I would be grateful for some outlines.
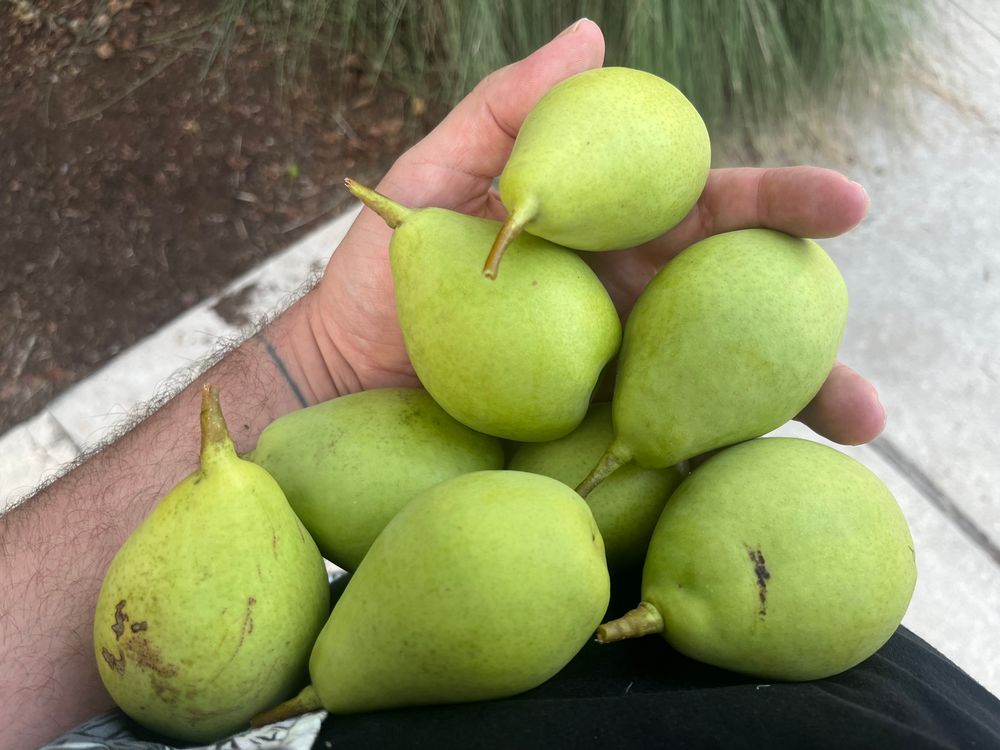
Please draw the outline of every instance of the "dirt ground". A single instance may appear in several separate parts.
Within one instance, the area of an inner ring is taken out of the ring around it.
[[[339,212],[350,197],[341,185],[345,176],[374,181],[391,161],[441,116],[441,110],[381,83],[376,89],[361,60],[347,54],[335,69],[318,65],[307,86],[295,91],[278,83],[271,51],[248,24],[224,61],[208,66],[215,42],[210,15],[218,3],[145,0],[34,2],[0,0],[0,317],[0,432],[31,416],[58,393],[192,305]]]

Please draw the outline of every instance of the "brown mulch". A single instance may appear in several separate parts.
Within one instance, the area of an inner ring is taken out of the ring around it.
[[[345,175],[375,181],[390,162],[440,117],[441,110],[381,83],[377,90],[362,61],[346,55],[336,67],[318,64],[305,87],[280,86],[271,49],[248,23],[225,59],[207,66],[214,44],[210,15],[219,3],[210,1],[108,0],[101,2],[0,2],[0,317],[0,432],[31,416],[66,387],[248,269],[337,214],[351,199],[341,185]]]

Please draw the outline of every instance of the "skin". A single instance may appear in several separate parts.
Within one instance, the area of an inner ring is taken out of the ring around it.
[[[199,389],[206,381],[218,384],[237,451],[250,451],[263,428],[278,417],[304,405],[372,387],[417,385],[396,319],[388,256],[389,227],[373,212],[364,210],[334,255],[320,283],[301,300],[116,441],[97,452],[0,519],[0,722],[12,747],[36,746],[112,705],[99,680],[91,649],[93,609],[105,570],[118,547],[164,494],[197,466]],[[377,189],[395,200],[412,207],[432,205],[502,220],[505,211],[490,185],[509,155],[517,130],[533,103],[557,81],[603,63],[604,45],[599,27],[584,19],[527,58],[490,74],[424,139],[396,162]],[[760,225],[814,238],[837,236],[855,226],[868,210],[868,198],[862,187],[833,171],[812,167],[775,169],[722,169],[711,172],[705,192],[688,217],[667,235],[635,249],[587,256],[608,286],[619,312],[626,314],[640,290],[662,264],[689,244],[711,234]],[[886,418],[873,386],[848,367],[837,364],[814,401],[798,417],[818,433],[840,443],[861,444],[877,437]],[[287,379],[266,349],[265,338],[285,367]]]

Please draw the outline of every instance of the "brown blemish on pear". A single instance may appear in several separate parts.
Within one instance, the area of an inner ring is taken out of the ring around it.
[[[102,656],[112,670],[119,674],[124,674],[126,663],[122,650],[120,648],[117,656],[113,655],[106,647],[102,647]]]
[[[766,616],[767,612],[767,581],[772,577],[766,566],[764,555],[760,549],[754,549],[747,544],[747,550],[750,561],[754,564],[754,572],[758,589],[758,597],[760,605],[758,612],[759,617],[763,620]]]
[[[115,611],[115,621],[111,628],[115,635],[116,640],[119,640],[124,632],[124,623],[129,619],[123,610],[126,604],[126,600],[120,600],[116,606]]]

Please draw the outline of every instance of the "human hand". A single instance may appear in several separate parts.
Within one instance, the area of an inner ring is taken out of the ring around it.
[[[553,85],[566,77],[602,65],[605,45],[599,27],[583,19],[525,59],[497,71],[482,81],[435,129],[397,161],[376,189],[409,207],[435,206],[502,221],[507,213],[492,186],[508,158],[521,123],[536,101]],[[639,293],[662,265],[686,247],[710,235],[742,228],[768,227],[799,236],[818,238],[836,236],[855,226],[866,214],[869,200],[862,187],[833,171],[812,166],[770,169],[718,169],[711,172],[703,194],[688,216],[675,229],[643,246],[622,251],[582,254],[606,284],[619,312],[625,317]],[[311,302],[310,320],[333,380],[350,390],[418,383],[407,355],[396,315],[388,251],[391,230],[371,211],[365,208],[337,250]],[[818,433],[838,443],[865,443],[880,434],[886,417],[873,386],[848,367],[837,362],[820,392],[798,417]]]

